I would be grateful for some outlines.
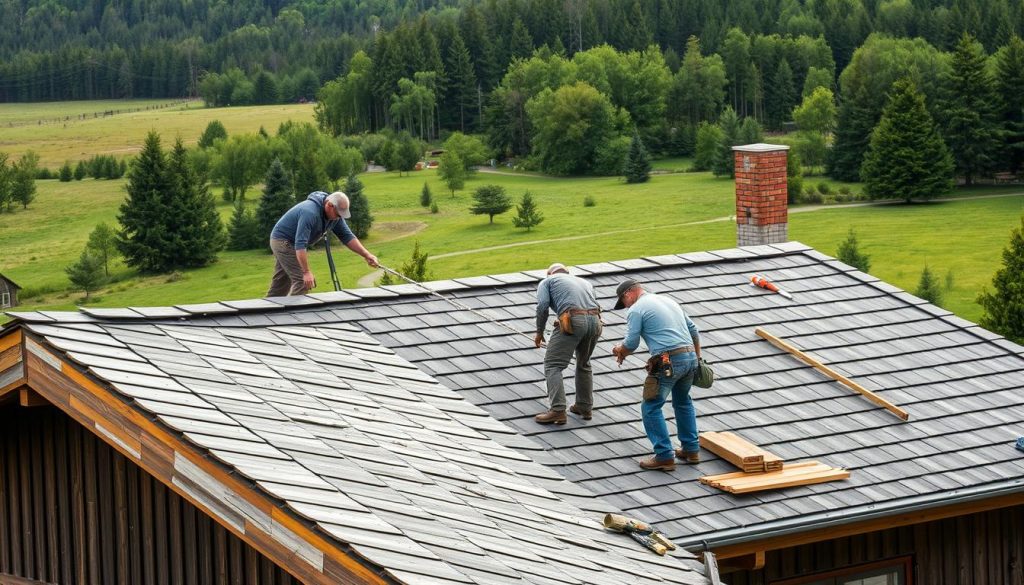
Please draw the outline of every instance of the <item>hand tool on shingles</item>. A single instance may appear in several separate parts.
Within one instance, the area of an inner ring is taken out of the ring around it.
[[[666,537],[655,529],[649,524],[617,514],[605,514],[603,523],[606,528],[615,532],[626,533],[635,540],[659,555],[665,555],[668,550],[676,550],[677,546]]]
[[[497,320],[480,311],[467,306],[452,299],[448,298],[399,272],[382,264],[378,263],[378,267],[382,270],[407,282],[422,289],[429,294],[434,296],[444,301],[461,310],[467,311],[516,334],[524,336],[533,341],[534,337],[527,333],[517,329],[512,326]],[[546,348],[546,343],[541,342],[541,346]]]
[[[792,295],[789,293],[781,289],[776,285],[772,283],[764,277],[756,274],[751,277],[751,285],[777,293],[788,299],[792,300]]]

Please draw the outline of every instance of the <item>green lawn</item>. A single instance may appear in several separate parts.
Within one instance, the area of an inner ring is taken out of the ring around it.
[[[617,178],[559,178],[479,173],[453,199],[431,170],[405,175],[378,173],[361,175],[377,222],[366,244],[387,266],[398,267],[409,257],[415,240],[433,257],[428,267],[436,279],[540,268],[556,260],[574,264],[735,246],[735,226],[729,218],[734,212],[732,181],[700,173],[661,174],[642,185],[627,185]],[[946,272],[953,270],[953,289],[947,293],[946,307],[971,321],[980,317],[974,298],[999,266],[1001,251],[1024,210],[1024,195],[922,204],[840,208],[791,214],[790,236],[831,255],[852,225],[873,263],[871,273],[912,291],[926,261],[945,283]],[[82,294],[66,292],[65,266],[78,256],[90,230],[98,221],[114,221],[117,206],[124,196],[123,182],[87,181],[68,183],[41,180],[39,199],[29,210],[0,215],[0,271],[29,290],[50,292],[26,298],[23,308],[71,309]],[[163,305],[258,297],[265,292],[273,262],[270,255],[254,252],[224,252],[215,265],[177,275],[140,278],[119,264],[114,271],[117,281],[98,293],[95,306]],[[516,200],[529,188],[546,219],[529,233],[511,226],[512,212],[498,216],[493,224],[468,212],[472,189],[487,182],[503,185]],[[343,250],[337,257],[343,285],[350,287],[371,270],[357,257]],[[441,211],[436,216],[417,204],[424,180],[430,185]],[[311,261],[322,291],[330,287],[324,254],[315,252]],[[582,206],[587,194],[596,199],[595,207]],[[221,214],[227,221],[231,207],[220,203]],[[411,237],[400,237],[420,227],[422,231]]]
[[[115,101],[15,104],[0,104],[0,151],[16,159],[29,149],[39,154],[41,165],[56,171],[66,160],[73,162],[100,154],[108,154],[121,157],[139,152],[147,131],[157,128],[168,148],[179,135],[187,145],[194,145],[208,122],[216,119],[221,121],[229,133],[254,133],[262,126],[269,132],[275,132],[279,125],[286,120],[313,121],[313,104],[219,108],[205,108],[200,101],[169,108],[125,113],[99,118],[75,119],[61,124],[17,125],[26,120],[51,119],[62,115],[63,108],[70,117],[110,109],[127,109],[165,103],[169,100]]]

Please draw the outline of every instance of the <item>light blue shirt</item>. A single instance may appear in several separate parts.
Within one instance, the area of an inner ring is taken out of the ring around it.
[[[699,342],[699,332],[696,326],[675,301],[668,297],[663,297],[646,291],[629,309],[627,315],[627,326],[623,346],[631,352],[637,350],[641,336],[652,355],[681,347],[694,345]]]
[[[559,315],[570,309],[598,309],[599,305],[596,298],[593,286],[581,278],[565,273],[556,273],[547,277],[539,283],[537,293],[538,303],[536,313],[537,332],[542,334],[545,328],[548,316],[549,308],[554,309],[555,314]]]

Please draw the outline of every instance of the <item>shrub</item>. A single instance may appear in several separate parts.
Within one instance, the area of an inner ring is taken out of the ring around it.
[[[586,195],[583,200],[583,207],[592,207],[596,206],[596,202],[595,198],[591,195]]]
[[[828,195],[831,193],[831,189],[828,183],[824,182],[819,182],[817,185],[817,191],[823,195]]]

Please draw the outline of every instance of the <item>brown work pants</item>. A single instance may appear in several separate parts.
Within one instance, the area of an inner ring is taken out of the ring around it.
[[[297,295],[301,295],[307,292],[303,279],[303,271],[296,258],[294,246],[286,240],[270,239],[270,246],[275,258],[275,266],[271,282],[266,297],[273,297]]]

